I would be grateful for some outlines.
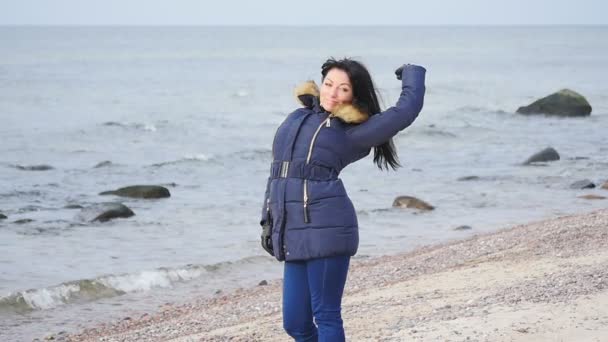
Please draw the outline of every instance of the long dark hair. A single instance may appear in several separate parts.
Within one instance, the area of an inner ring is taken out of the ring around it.
[[[352,59],[348,58],[337,60],[332,57],[327,60],[322,66],[322,79],[324,80],[328,72],[332,69],[336,68],[342,70],[347,74],[353,87],[353,105],[362,111],[372,115],[379,114],[381,110],[376,90],[370,74],[366,67],[362,63]],[[401,166],[398,160],[397,152],[392,139],[387,140],[389,141],[374,147],[374,156],[373,160],[381,170],[386,169],[390,167],[394,170]]]

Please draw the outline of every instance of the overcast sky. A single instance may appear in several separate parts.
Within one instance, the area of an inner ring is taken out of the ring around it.
[[[404,0],[309,0],[305,1],[275,0],[117,0],[0,0],[0,25],[20,25],[24,24],[43,25],[574,25],[608,25],[608,1],[592,0],[421,0],[414,1]]]

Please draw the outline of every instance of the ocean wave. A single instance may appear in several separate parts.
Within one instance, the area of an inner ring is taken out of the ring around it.
[[[37,190],[31,190],[29,191],[13,191],[6,193],[0,193],[0,198],[21,197],[29,197],[27,196],[36,197],[40,197],[42,194],[42,192]]]
[[[233,97],[242,98],[250,96],[250,92],[248,90],[244,89],[240,89],[233,93]]]
[[[126,122],[121,122],[109,121],[103,123],[102,126],[118,127],[130,129],[135,129],[152,132],[156,132],[158,127],[154,124],[148,123]]]
[[[149,167],[160,167],[184,164],[206,162],[214,162],[221,163],[225,161],[230,161],[231,165],[235,159],[244,160],[271,160],[271,149],[249,149],[247,150],[243,150],[221,156],[210,155],[204,154],[186,155],[176,160],[157,163],[149,165]]]
[[[439,129],[434,127],[435,126],[428,126],[430,127],[419,129],[418,133],[422,135],[434,137],[457,138],[458,136],[455,134],[448,131]]]
[[[120,296],[128,293],[149,291],[158,288],[170,288],[177,284],[186,282],[206,276],[210,277],[217,273],[232,267],[247,267],[247,264],[268,262],[268,258],[261,256],[252,256],[234,261],[229,261],[206,265],[190,265],[174,268],[162,267],[157,269],[126,274],[106,275],[91,279],[76,280],[49,287],[16,292],[0,298],[0,313],[25,313],[38,310],[45,310],[65,305],[89,302],[105,298]]]
[[[45,164],[42,164],[38,165],[13,165],[13,167],[19,170],[26,171],[45,171],[52,170],[55,168],[51,166]]]
[[[203,154],[198,154],[194,155],[186,155],[181,158],[176,160],[157,163],[149,165],[151,167],[161,167],[175,165],[179,164],[190,163],[207,162],[212,160],[214,156],[210,156]]]
[[[271,160],[272,156],[272,152],[271,149],[254,149],[250,150],[245,150],[234,153],[232,158],[236,157],[236,158],[244,160],[256,160],[260,159],[267,160]]]

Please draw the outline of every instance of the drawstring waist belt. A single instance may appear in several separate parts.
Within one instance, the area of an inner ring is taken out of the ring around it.
[[[338,178],[339,172],[335,169],[317,165],[307,164],[305,160],[285,161],[274,160],[271,165],[271,178],[297,178],[315,180],[323,181],[324,180],[334,180]]]

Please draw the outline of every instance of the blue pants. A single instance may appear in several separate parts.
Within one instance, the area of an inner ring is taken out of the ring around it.
[[[346,280],[350,260],[350,256],[334,256],[336,257],[321,258],[302,261],[285,262],[284,269],[283,298],[283,326],[286,332],[298,342],[336,342],[345,341],[345,337],[341,315],[341,301]]]

